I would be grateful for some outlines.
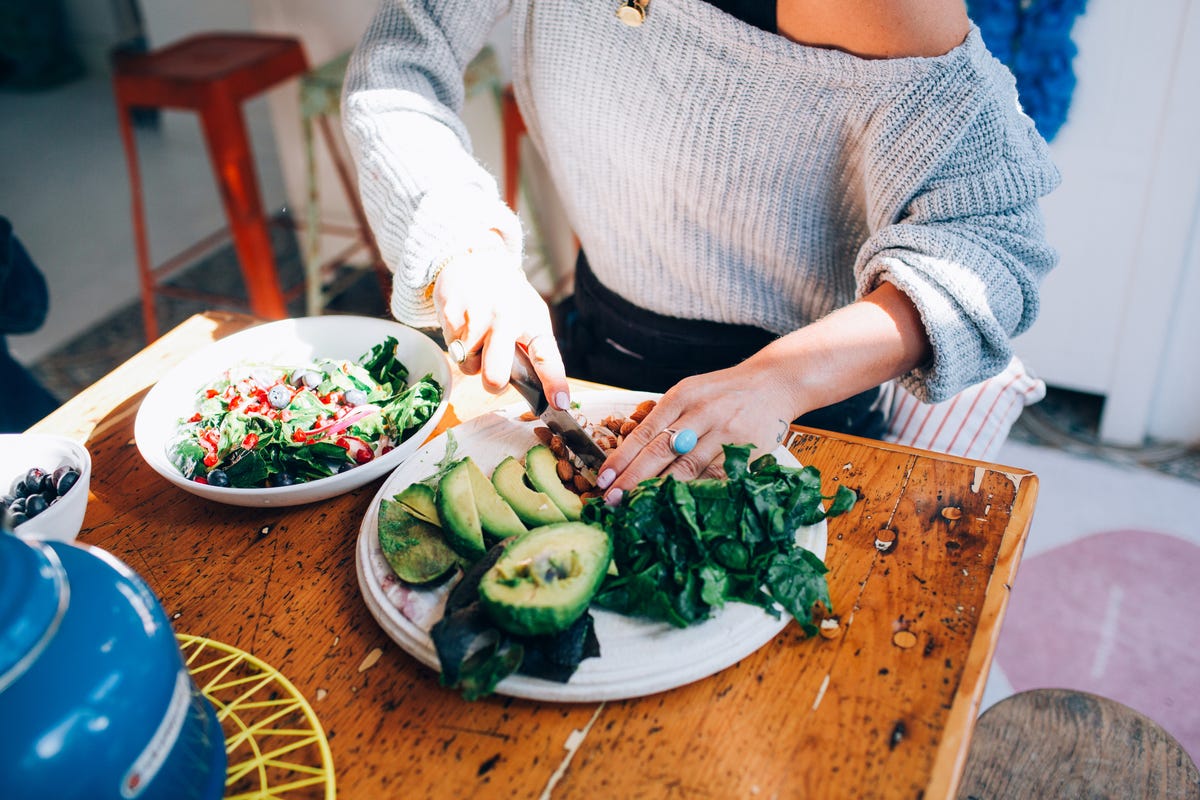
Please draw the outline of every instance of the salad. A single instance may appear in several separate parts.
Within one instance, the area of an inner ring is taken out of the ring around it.
[[[211,485],[244,488],[276,487],[311,481],[337,474],[387,453],[428,421],[441,403],[443,389],[429,374],[408,386],[408,368],[396,358],[397,339],[389,337],[355,361],[324,359],[300,366],[238,365],[198,390],[193,414],[180,420],[178,431],[167,445],[168,459],[187,479]]]

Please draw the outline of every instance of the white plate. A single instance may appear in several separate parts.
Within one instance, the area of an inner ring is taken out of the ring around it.
[[[637,697],[675,688],[711,675],[739,661],[772,640],[791,620],[786,613],[778,620],[755,606],[732,602],[704,623],[681,629],[662,623],[628,617],[600,609],[592,609],[602,656],[584,660],[566,685],[516,674],[503,680],[495,691],[510,696],[548,701],[589,702]],[[441,616],[448,589],[426,590],[410,588],[396,579],[379,548],[377,528],[379,503],[432,474],[445,453],[448,439],[444,433],[416,452],[385,481],[362,522],[356,551],[359,583],[367,606],[386,633],[414,658],[437,671],[441,668],[428,631]],[[457,444],[456,456],[470,455],[487,474],[507,455],[522,456],[537,440],[532,431],[538,423],[516,419],[525,408],[515,407],[473,419],[450,430]],[[626,416],[642,401],[658,395],[623,391],[582,392],[573,397],[590,422],[598,422],[610,414]],[[823,559],[827,548],[825,521],[797,532],[799,543]],[[781,464],[799,466],[795,458],[783,447],[773,453]]]
[[[451,388],[451,372],[446,354],[423,333],[394,321],[364,317],[332,315],[284,320],[249,328],[222,339],[185,359],[160,379],[143,400],[135,421],[135,439],[141,455],[156,472],[181,489],[211,500],[237,506],[290,506],[322,500],[351,491],[393,470],[428,438],[444,413]],[[282,487],[246,489],[205,485],[185,478],[167,458],[167,444],[174,435],[180,419],[193,414],[197,390],[237,364],[302,365],[319,358],[355,360],[390,336],[397,340],[397,358],[408,368],[410,382],[430,373],[443,389],[442,402],[428,421],[395,449],[349,471],[313,481]]]

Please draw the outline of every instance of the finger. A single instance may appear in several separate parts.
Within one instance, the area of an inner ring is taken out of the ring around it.
[[[468,375],[475,375],[481,371],[482,355],[489,332],[489,328],[475,321],[475,318],[468,317],[466,324],[453,333],[454,339],[458,341],[464,355],[463,359],[459,364],[460,371]]]
[[[547,397],[552,405],[561,410],[568,410],[570,403],[570,390],[565,373],[564,363],[557,343],[552,333],[545,332],[536,334],[523,340],[535,371],[542,383]]]
[[[598,475],[598,487],[605,490],[631,466],[635,458],[642,452],[671,424],[678,422],[678,412],[670,407],[670,393],[662,396],[647,416],[629,433],[625,436],[624,440],[607,458]]]
[[[643,446],[634,453],[626,466],[617,472],[611,480],[610,488],[605,492],[605,501],[611,505],[619,502],[626,492],[637,486],[641,481],[661,475],[680,457],[671,449],[670,434],[665,430],[655,435]],[[690,465],[686,463],[679,465],[680,474],[690,473],[687,477],[694,477],[704,465],[693,462]],[[630,444],[631,434],[618,449],[626,448]],[[605,472],[609,468],[607,461],[601,472],[601,476],[606,478]]]
[[[503,391],[508,385],[512,370],[516,337],[506,326],[498,325],[491,330],[483,349],[481,361],[481,378],[484,389],[494,394]]]
[[[669,475],[679,480],[691,480],[698,477],[707,472],[710,466],[719,461],[724,450],[719,446],[706,443],[710,441],[715,441],[715,437],[708,436],[699,439],[696,445],[690,452],[676,457],[661,473],[665,476]],[[665,432],[661,438],[667,439],[669,448],[669,434]]]

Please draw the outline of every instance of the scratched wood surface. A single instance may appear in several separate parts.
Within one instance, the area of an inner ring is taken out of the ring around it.
[[[706,680],[646,698],[599,704],[550,704],[495,697],[467,704],[389,639],[366,610],[355,576],[355,542],[361,521],[382,479],[329,502],[292,508],[248,509],[219,505],[184,493],[157,476],[142,460],[133,441],[133,419],[145,391],[169,366],[208,342],[253,323],[242,315],[212,313],[192,318],[34,427],[85,440],[94,458],[92,493],[80,540],[110,551],[140,572],[159,596],[178,630],[243,648],[283,672],[313,705],[328,735],[341,798],[462,795],[532,797],[951,797],[957,786],[1011,583],[1033,510],[1038,481],[1025,471],[797,429],[789,446],[802,462],[820,468],[827,494],[841,482],[860,493],[853,511],[830,522],[828,557],[832,598],[841,626],[837,638],[802,639],[794,625],[752,656]],[[442,427],[513,402],[514,395],[487,396],[476,379],[458,379]],[[875,545],[885,528],[896,540],[886,552]]]

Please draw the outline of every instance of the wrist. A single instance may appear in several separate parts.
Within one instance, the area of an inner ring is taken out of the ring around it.
[[[431,300],[434,296],[439,280],[444,272],[452,263],[465,261],[469,256],[476,256],[484,254],[501,254],[508,255],[512,253],[501,232],[496,229],[492,228],[482,234],[466,246],[453,250],[448,254],[436,260],[430,270],[428,282],[423,293],[426,300]],[[519,269],[521,260],[517,259]]]

